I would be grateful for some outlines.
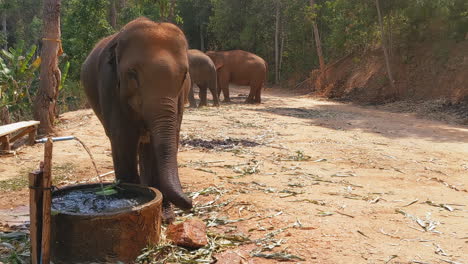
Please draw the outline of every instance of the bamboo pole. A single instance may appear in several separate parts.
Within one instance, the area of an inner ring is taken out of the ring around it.
[[[29,173],[30,199],[30,229],[31,263],[34,264],[39,264],[41,253],[42,220],[42,181],[43,173],[42,169]]]
[[[43,212],[42,231],[41,252],[42,256],[41,261],[42,264],[50,264],[50,251],[51,215],[51,193],[52,173],[51,175],[52,157],[53,143],[52,138],[48,138],[47,142],[45,143],[44,158],[43,183]]]

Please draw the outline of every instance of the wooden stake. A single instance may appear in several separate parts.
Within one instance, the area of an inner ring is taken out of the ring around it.
[[[42,199],[43,195],[42,190],[42,180],[43,174],[42,169],[29,173],[30,199],[30,228],[31,264],[39,264],[41,249],[42,225],[42,207],[43,209]]]
[[[52,175],[51,170],[52,162],[52,158],[53,142],[50,136],[45,144],[43,179],[43,213],[42,230],[41,253],[42,256],[41,261],[42,264],[50,264],[50,252],[51,214],[51,191]]]

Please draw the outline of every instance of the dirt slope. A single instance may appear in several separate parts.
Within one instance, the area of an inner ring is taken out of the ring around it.
[[[244,263],[278,263],[278,261],[249,256],[259,249],[269,247],[275,252],[284,251],[306,259],[298,263],[448,263],[443,260],[465,263],[468,259],[468,127],[449,125],[444,123],[419,119],[410,114],[392,113],[345,104],[285,95],[268,90],[262,105],[246,105],[241,103],[246,97],[234,97],[234,103],[216,108],[189,109],[185,114],[182,129],[183,144],[179,156],[181,180],[186,190],[191,192],[213,187],[210,192],[198,196],[194,202],[199,205],[213,201],[217,204],[227,203],[205,216],[213,221],[226,218],[236,221],[210,229],[221,234],[247,236],[251,239],[264,238],[268,233],[278,231],[274,238],[264,243],[249,244],[231,249],[244,257]],[[101,172],[112,170],[109,143],[97,119],[90,110],[65,113],[61,119],[59,135],[75,135],[81,138],[93,151]],[[74,142],[61,142],[54,145],[54,168],[60,184],[89,181],[93,174],[91,163],[83,150]],[[0,167],[2,179],[17,179],[36,166],[42,155],[42,146],[24,147],[16,156],[0,157]],[[27,203],[26,188],[18,191],[3,191],[0,195],[0,206],[5,209]],[[248,91],[236,90],[231,93],[235,95]]]
[[[418,44],[412,47],[395,51],[391,55],[391,67],[395,81],[395,88],[392,88],[388,80],[382,49],[377,49],[361,54],[352,54],[340,60],[330,64],[325,73],[315,80],[313,86],[317,94],[330,98],[348,99],[359,102],[370,103],[383,103],[396,100],[431,100],[444,99],[452,103],[468,102],[468,40],[457,43],[450,41],[442,41]]]

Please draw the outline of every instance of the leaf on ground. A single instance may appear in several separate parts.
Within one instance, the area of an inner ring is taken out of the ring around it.
[[[20,240],[24,239],[28,237],[28,235],[27,233],[16,231],[18,232],[0,232],[0,239],[3,240]]]
[[[420,200],[416,199],[407,204],[401,207],[407,207],[412,205],[419,201]]]
[[[308,199],[303,199],[299,200],[295,200],[290,202],[305,202],[314,204],[319,205],[326,205],[325,202],[316,200]]]
[[[273,259],[283,261],[296,260],[305,261],[305,259],[299,256],[291,254],[284,252],[279,252],[268,254],[259,252],[255,252],[250,255],[254,257],[259,257],[269,259]]]
[[[424,202],[427,204],[435,207],[440,207],[446,210],[451,212],[455,210],[450,206],[445,204],[438,204],[428,200],[429,201]]]
[[[321,217],[330,216],[334,214],[335,213],[331,212],[320,211],[316,214]]]
[[[357,176],[354,172],[348,171],[346,172],[339,172],[332,175],[330,176],[333,177],[353,177]]]

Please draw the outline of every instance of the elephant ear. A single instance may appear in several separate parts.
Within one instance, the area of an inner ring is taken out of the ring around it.
[[[217,60],[214,62],[216,69],[217,70],[218,70],[225,65],[224,64],[222,61]]]
[[[109,53],[108,62],[114,70],[116,72],[118,62],[117,61],[117,57],[116,53],[117,45],[118,44],[117,41],[112,41],[109,45],[108,51]]]

